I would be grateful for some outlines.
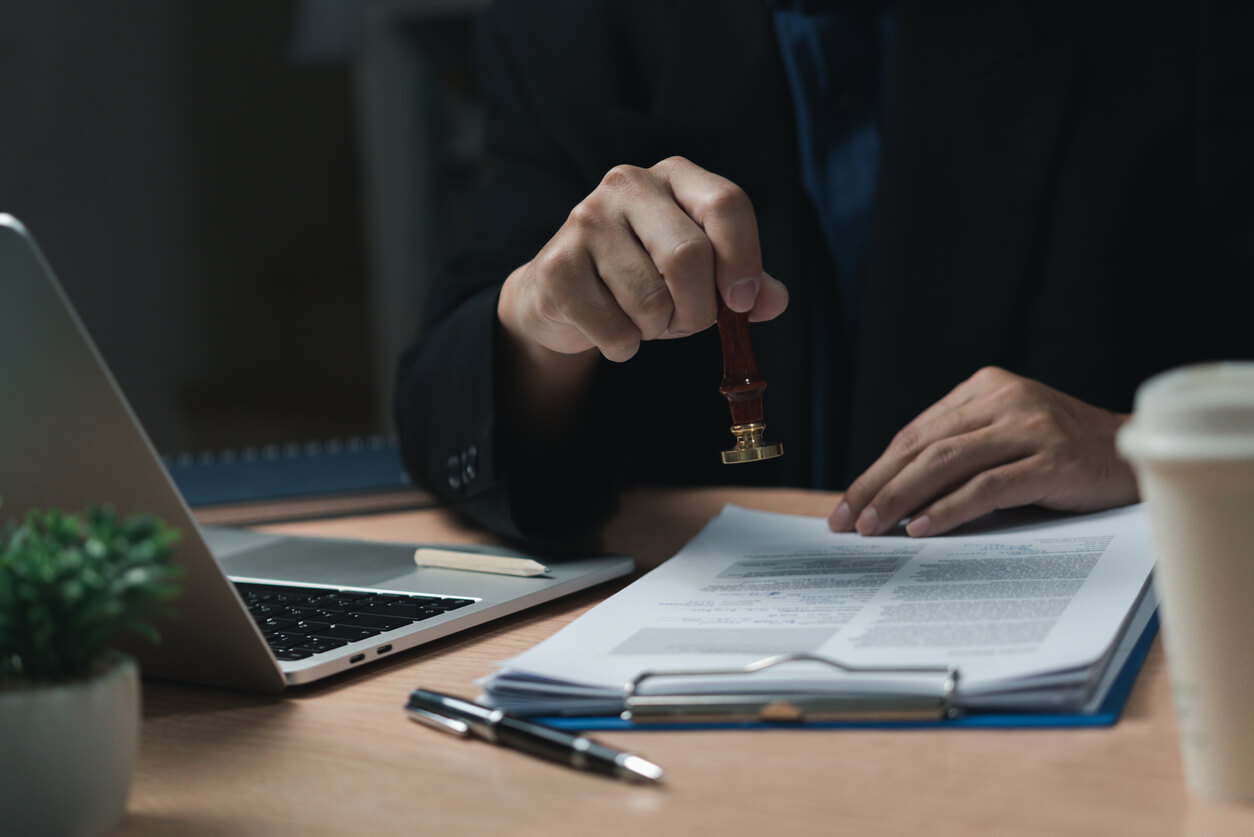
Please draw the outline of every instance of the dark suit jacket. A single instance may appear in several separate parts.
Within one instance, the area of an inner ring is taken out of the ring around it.
[[[407,464],[422,483],[494,531],[527,538],[561,539],[600,520],[626,482],[811,484],[814,449],[821,437],[840,486],[871,462],[905,423],[983,365],[998,364],[1111,410],[1129,411],[1135,386],[1156,371],[1181,363],[1251,354],[1254,166],[1254,80],[1243,57],[1253,15],[1235,3],[1116,4],[1006,1],[897,3],[897,37],[887,84],[881,166],[864,299],[856,335],[843,334],[830,287],[830,263],[800,179],[793,110],[766,3],[756,0],[518,0],[497,3],[482,17],[478,45],[491,171],[478,200],[473,244],[434,284],[425,324],[398,368],[396,419]],[[758,365],[769,382],[764,405],[769,437],[784,442],[787,455],[770,463],[723,467],[717,452],[730,444],[717,333],[646,344],[629,364],[604,364],[584,430],[560,450],[533,457],[496,409],[495,305],[501,283],[512,269],[532,258],[612,165],[649,165],[678,154],[741,185],[754,202],[766,269],[790,287],[791,305],[778,320],[752,327]],[[812,356],[821,350],[831,356],[834,413],[822,429],[812,423]]]

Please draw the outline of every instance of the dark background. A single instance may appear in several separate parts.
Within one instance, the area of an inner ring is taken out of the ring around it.
[[[390,363],[418,320],[424,278],[461,240],[466,221],[464,193],[476,175],[476,107],[467,56],[474,2],[308,0],[188,3],[159,0],[0,0],[0,211],[18,216],[34,234],[160,452],[171,453],[389,433]]]

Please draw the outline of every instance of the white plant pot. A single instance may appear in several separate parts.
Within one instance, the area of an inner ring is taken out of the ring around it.
[[[73,837],[99,835],[117,826],[124,815],[138,748],[140,721],[140,690],[137,666],[132,658],[117,654],[113,665],[101,675],[80,682],[15,689],[0,689],[0,831],[7,835]]]

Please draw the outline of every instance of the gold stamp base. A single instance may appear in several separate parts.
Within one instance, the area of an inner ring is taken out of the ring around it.
[[[778,457],[783,454],[783,446],[779,443],[764,443],[765,423],[759,422],[746,424],[732,426],[731,431],[736,438],[736,445],[731,449],[723,451],[721,455],[723,464],[734,464],[764,460]]]

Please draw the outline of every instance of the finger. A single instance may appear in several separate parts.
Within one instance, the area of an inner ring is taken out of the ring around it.
[[[768,321],[777,317],[786,309],[789,301],[789,292],[784,284],[767,273],[763,272],[761,286],[758,294],[756,303],[749,315],[750,322],[757,322]]]
[[[849,486],[842,501],[829,518],[829,525],[834,531],[879,530],[878,511],[870,508],[871,500],[918,455],[930,445],[942,440],[977,431],[991,425],[995,417],[975,405],[963,404],[957,408],[933,412],[926,411],[899,432],[880,457]]]
[[[869,519],[859,528],[856,523],[866,511],[869,500],[925,446],[946,435],[966,432],[991,423],[996,417],[994,404],[990,401],[1009,384],[1026,380],[1002,369],[989,366],[979,370],[925,410],[897,435],[883,455],[850,486],[842,500],[829,516],[829,527],[834,531],[849,531],[855,528],[879,529],[879,521]],[[958,412],[966,415],[967,422],[947,425]]]
[[[1029,439],[1019,433],[1008,433],[995,426],[974,432],[943,438],[929,445],[907,464],[868,502],[865,513],[856,521],[857,531],[864,535],[877,535],[893,529],[899,522],[955,487],[966,483],[978,474],[1031,455],[1034,449]]]
[[[616,362],[624,362],[635,356],[642,340],[641,332],[636,325],[622,310],[603,284],[590,285],[588,293],[570,297],[566,303],[571,313],[571,321],[607,359]]]
[[[978,473],[953,491],[935,501],[913,518],[907,526],[907,533],[914,537],[920,537],[943,534],[960,525],[1000,509],[1012,508],[1036,503],[1045,494],[1049,471],[1039,454]]]
[[[648,339],[684,337],[711,327],[716,320],[714,248],[705,231],[676,204],[669,190],[642,200],[635,197],[623,205],[625,227],[622,235],[604,235],[593,239],[593,259],[614,296]],[[763,272],[757,302],[750,315],[750,321],[764,321],[777,317],[786,309],[789,296],[785,284]]]
[[[753,311],[763,284],[762,265],[756,218],[751,202],[745,192],[730,180],[709,172],[682,158],[670,158],[654,167],[668,182],[677,204],[703,229],[713,248],[715,280],[720,293],[730,309],[737,312]]]
[[[632,358],[638,349],[642,336],[636,325],[623,310],[598,274],[589,254],[581,248],[555,246],[546,248],[536,259],[536,269],[544,278],[544,282],[529,285],[538,324],[533,331],[536,341],[555,351],[569,353],[595,347],[609,360],[621,362]],[[573,339],[570,335],[572,327],[583,339]],[[553,288],[561,289],[560,293],[551,292]]]
[[[989,366],[980,369],[950,391],[943,397],[922,412],[915,420],[922,422],[927,422],[946,412],[957,409],[1003,386],[1016,376],[1000,368]]]
[[[621,310],[634,324],[645,341],[669,336],[678,319],[677,310],[678,304],[673,295],[671,283],[659,271],[653,260],[632,232],[624,227],[621,235],[604,235],[590,241],[591,257],[598,279],[614,299]],[[712,305],[712,294],[708,293],[712,280],[707,278],[707,299]],[[693,331],[700,329],[694,325]]]
[[[666,184],[651,176],[633,184],[631,197],[622,202],[625,235],[612,237],[616,244],[597,245],[594,256],[613,293],[624,309],[640,327],[647,338],[684,336],[709,328],[716,320],[714,250],[706,232],[678,205]],[[635,263],[637,257],[647,259],[649,275],[645,277]],[[611,262],[631,269],[610,270]],[[627,252],[632,244],[636,252]]]

